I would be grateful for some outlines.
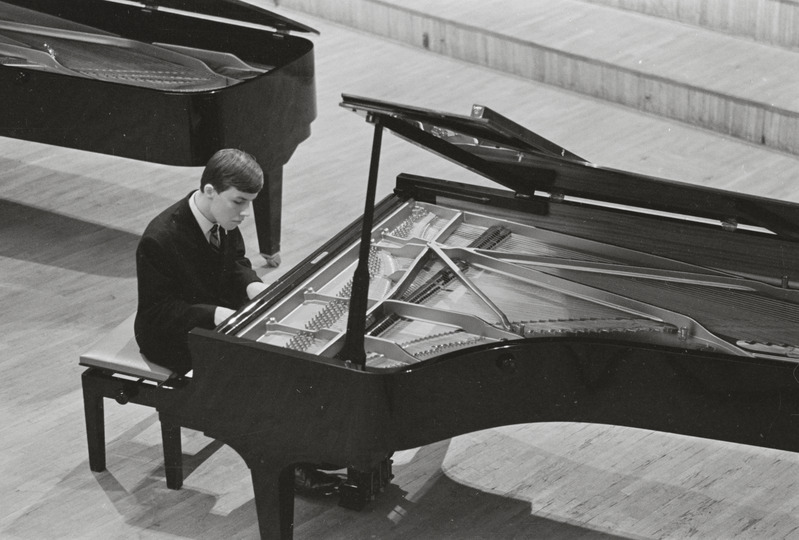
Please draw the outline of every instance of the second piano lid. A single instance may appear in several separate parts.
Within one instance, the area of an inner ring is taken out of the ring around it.
[[[167,8],[190,13],[195,13],[256,24],[273,28],[279,31],[289,31],[320,34],[317,30],[293,20],[273,12],[240,0],[147,0],[143,2],[131,2],[119,0],[98,0],[132,4],[143,4],[150,8],[156,6],[160,8]]]
[[[293,20],[273,12],[240,0],[144,0],[140,1],[128,0],[71,0],[67,2],[60,0],[4,0],[5,3],[11,4],[61,17],[71,18],[69,13],[76,10],[86,13],[93,13],[99,5],[116,4],[154,11],[165,9],[184,14],[213,17],[271,28],[280,32],[298,32],[320,34],[317,30]]]
[[[484,106],[473,105],[470,117],[344,94],[340,105],[364,116],[371,122],[379,122],[397,135],[512,190],[519,196],[550,201],[561,201],[569,197],[573,202],[621,205],[625,209],[648,213],[663,212],[695,219],[716,220],[726,227],[743,225],[765,229],[786,240],[799,241],[799,217],[793,204],[777,200],[737,193],[597,166]]]

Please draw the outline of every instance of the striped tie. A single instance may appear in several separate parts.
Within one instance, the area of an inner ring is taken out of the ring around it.
[[[215,251],[219,251],[221,242],[220,237],[219,228],[219,224],[214,224],[210,231],[209,239],[209,243]]]

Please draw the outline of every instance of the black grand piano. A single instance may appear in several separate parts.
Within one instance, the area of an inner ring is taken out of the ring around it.
[[[259,161],[266,175],[265,188],[254,203],[260,251],[274,264],[279,263],[282,185],[282,168],[299,144],[310,135],[310,125],[316,115],[313,43],[289,32],[317,32],[311,28],[240,0],[69,0],[0,0],[0,90],[4,103],[0,124],[0,136],[10,137],[170,165],[201,166],[220,148],[233,147],[248,151]]]
[[[799,205],[717,190],[595,166],[485,107],[475,106],[467,117],[346,95],[341,106],[362,115],[375,128],[364,216],[341,232],[214,331],[195,329],[190,335],[194,375],[170,388],[119,380],[115,388],[157,408],[163,425],[197,429],[237,450],[251,470],[262,537],[292,537],[293,509],[293,464],[303,462],[347,466],[349,475],[341,494],[343,506],[359,508],[391,480],[391,453],[493,426],[548,421],[586,422],[635,427],[799,452]],[[387,130],[495,181],[496,189],[407,174],[399,175],[393,195],[374,201],[382,135]],[[96,398],[116,382],[94,366],[84,373],[84,391]],[[97,418],[87,414],[90,440]]]

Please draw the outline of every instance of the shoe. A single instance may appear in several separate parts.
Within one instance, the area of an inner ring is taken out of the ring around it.
[[[295,466],[295,491],[300,493],[329,495],[337,492],[342,482],[341,478],[337,476],[324,473],[310,466],[304,465]]]

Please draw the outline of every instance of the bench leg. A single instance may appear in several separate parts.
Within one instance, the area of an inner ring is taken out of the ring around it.
[[[103,394],[95,388],[94,381],[87,370],[82,376],[82,383],[84,407],[90,470],[97,472],[103,472],[106,468],[104,413]]]
[[[183,482],[182,455],[181,432],[180,426],[166,422],[162,418],[161,425],[162,439],[164,458],[166,482],[168,488],[175,490],[181,489]]]

